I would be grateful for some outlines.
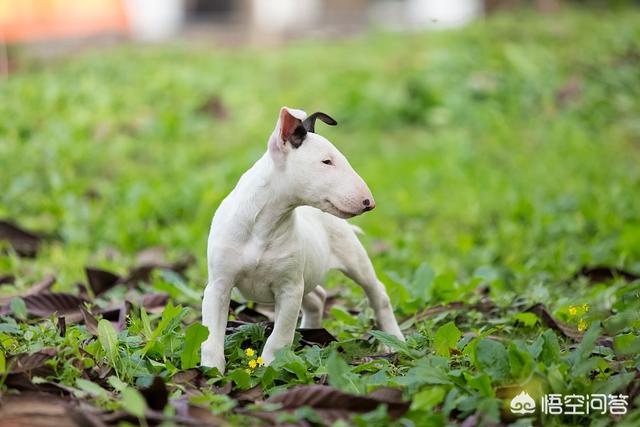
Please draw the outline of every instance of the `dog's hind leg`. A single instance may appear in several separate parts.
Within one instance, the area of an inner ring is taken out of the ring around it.
[[[381,330],[394,336],[403,341],[405,340],[396,320],[391,304],[384,285],[377,277],[372,264],[363,246],[351,229],[347,232],[341,233],[337,241],[332,244],[332,250],[338,269],[362,287],[366,294],[371,306],[374,311],[378,325]]]
[[[317,287],[305,295],[302,300],[302,311],[303,315],[302,317],[301,328],[321,328],[321,325],[326,297],[326,292],[322,287],[318,286]]]

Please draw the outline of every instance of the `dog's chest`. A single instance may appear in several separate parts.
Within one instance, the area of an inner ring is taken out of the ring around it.
[[[271,242],[267,242],[256,239],[252,239],[243,245],[240,258],[240,268],[236,278],[236,285],[245,298],[258,302],[270,303],[274,301],[274,287],[291,279],[297,269],[297,263],[296,256],[288,248],[275,245]]]

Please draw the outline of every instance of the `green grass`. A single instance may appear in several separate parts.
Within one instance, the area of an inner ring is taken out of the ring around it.
[[[340,122],[338,127],[320,129],[348,158],[373,191],[378,208],[352,221],[365,229],[364,242],[389,290],[398,318],[408,318],[429,307],[454,301],[479,301],[477,286],[485,286],[499,313],[483,315],[474,310],[448,311],[411,325],[408,344],[395,364],[384,360],[357,366],[342,363],[372,351],[369,344],[357,340],[372,329],[371,313],[363,308],[361,291],[340,276],[330,276],[331,286],[342,286],[339,303],[324,324],[342,343],[320,351],[312,347],[281,355],[278,373],[261,367],[245,378],[242,351],[233,348],[228,369],[240,389],[259,383],[269,392],[295,384],[317,382],[328,371],[330,385],[362,394],[382,385],[400,385],[413,404],[402,422],[438,425],[477,413],[483,423],[499,420],[503,401],[494,397],[507,386],[566,393],[623,392],[638,382],[639,282],[567,280],[584,265],[606,265],[640,271],[640,15],[639,11],[565,11],[555,16],[503,15],[455,31],[399,35],[374,34],[348,41],[295,43],[283,48],[212,50],[188,46],[115,48],[25,70],[0,83],[0,217],[56,236],[32,259],[23,259],[10,252],[0,256],[0,272],[16,275],[16,284],[0,288],[4,295],[18,295],[46,274],[57,275],[56,291],[73,291],[88,264],[124,273],[142,248],[164,245],[172,260],[191,252],[197,261],[187,272],[187,286],[200,293],[206,278],[206,240],[212,213],[240,176],[262,154],[281,105],[328,112]],[[128,330],[120,334],[112,354],[95,341],[87,344],[89,355],[79,356],[77,348],[88,334],[82,326],[69,326],[78,342],[56,336],[54,324],[19,323],[19,332],[0,332],[5,356],[52,346],[98,365],[114,364],[118,377],[132,385],[144,385],[154,373],[169,380],[179,369],[184,328],[163,329],[155,350],[143,355],[140,349],[151,340],[135,310]],[[578,348],[540,323],[523,327],[520,310],[536,302],[545,303],[556,317],[576,327],[615,338],[614,350],[584,341]],[[230,401],[202,398],[205,403],[235,422],[248,422],[249,415],[233,412]],[[609,418],[546,417],[545,424],[614,423]],[[59,359],[56,381],[76,388],[79,374]],[[228,113],[224,119],[198,110],[211,97],[219,98]],[[200,301],[178,293],[172,302],[186,304],[185,319],[194,320]],[[378,411],[356,422],[385,424],[385,415]],[[254,349],[263,342],[260,331],[250,330],[242,337],[252,337]],[[156,276],[147,289],[160,289],[166,279]],[[347,307],[365,311],[358,317],[343,316]],[[117,401],[94,399],[100,406],[119,407]],[[447,380],[433,383],[425,372],[437,373]],[[127,355],[139,361],[136,369],[121,360]],[[640,411],[626,417],[629,426],[639,421]],[[449,339],[458,350],[449,355]]]

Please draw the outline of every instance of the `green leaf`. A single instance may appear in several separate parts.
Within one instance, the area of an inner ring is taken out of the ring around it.
[[[199,322],[195,322],[187,327],[185,335],[185,341],[183,350],[181,354],[181,366],[183,370],[192,368],[196,366],[199,360],[198,358],[198,354],[201,345],[207,338],[209,334],[208,328],[204,326]]]
[[[369,333],[380,342],[388,347],[393,351],[400,352],[406,355],[410,355],[411,350],[407,343],[403,341],[392,335],[382,331],[374,330]]]
[[[435,273],[431,267],[425,262],[422,262],[415,272],[409,290],[415,298],[417,298],[422,301],[429,301],[432,297],[431,287],[435,278]]]
[[[522,342],[512,342],[508,348],[510,371],[512,378],[525,378],[529,376],[533,368],[533,357],[529,352],[522,349],[527,347]]]
[[[448,359],[433,356],[417,360],[416,365],[407,371],[406,375],[394,379],[399,384],[405,385],[411,388],[424,385],[425,384],[439,384],[437,385],[451,384],[452,382],[446,371],[448,367]]]
[[[182,309],[182,305],[174,306],[169,302],[165,307],[162,314],[160,321],[148,340],[142,351],[143,356],[155,345],[156,341],[169,325],[173,321],[181,315]]]
[[[99,385],[93,382],[80,378],[76,379],[76,386],[83,391],[84,391],[95,397],[106,398],[108,397],[108,392],[103,388]]]
[[[633,334],[622,334],[614,337],[614,348],[617,354],[623,355],[627,355],[636,354],[640,353],[640,337]]]
[[[591,354],[595,346],[597,339],[600,335],[602,329],[599,322],[594,322],[590,327],[584,334],[580,343],[572,354],[571,359],[574,363],[578,363],[583,360],[587,359]]]
[[[108,382],[116,391],[121,392],[127,387],[127,384],[115,376],[109,376],[107,379]]]
[[[411,405],[410,409],[413,410],[428,411],[432,410],[435,406],[439,404],[443,401],[446,394],[446,389],[441,386],[433,386],[421,391],[417,393],[413,396]]]
[[[15,297],[11,299],[10,308],[15,317],[21,320],[27,319],[28,311],[25,303],[23,299],[19,297]]]
[[[534,326],[539,322],[539,318],[536,314],[528,312],[522,312],[514,315],[513,318],[514,322],[523,324],[526,327],[530,327]]]
[[[449,357],[451,348],[455,348],[462,335],[460,331],[453,322],[449,322],[437,328],[434,338],[434,345],[436,354]]]
[[[142,328],[144,336],[147,340],[150,340],[153,334],[153,331],[151,327],[151,323],[149,317],[144,308],[145,307],[140,307],[140,315],[143,328]]]
[[[359,376],[353,373],[347,363],[339,356],[337,352],[333,351],[329,356],[327,362],[327,371],[329,384],[344,391],[357,394],[361,392],[360,381]]]
[[[312,376],[309,372],[306,364],[303,358],[297,355],[289,347],[284,347],[276,352],[276,360],[270,365],[276,370],[289,372],[295,375],[297,379],[302,382],[308,382]]]
[[[134,388],[130,387],[126,387],[121,394],[121,398],[120,402],[123,409],[129,413],[139,418],[143,418],[145,413],[146,407],[146,402],[144,398],[139,391]]]
[[[235,383],[237,387],[243,390],[250,388],[251,384],[250,383],[251,379],[250,374],[246,372],[245,368],[237,368],[230,372],[227,376]]]
[[[118,340],[116,331],[110,321],[105,319],[101,319],[98,324],[98,337],[99,341],[112,364],[115,367],[117,357],[118,345]]]
[[[476,376],[468,379],[468,384],[479,392],[482,396],[487,397],[495,397],[495,392],[492,386],[492,382],[490,377],[486,374],[480,374]]]
[[[0,374],[4,374],[6,370],[6,360],[4,350],[0,349]]]
[[[478,369],[490,375],[493,379],[500,380],[504,379],[508,376],[510,371],[509,358],[507,351],[503,345],[497,341],[490,339],[481,339],[476,346],[475,353],[475,364]]]
[[[542,346],[538,360],[539,360],[548,365],[558,361],[560,354],[560,347],[557,336],[552,330],[548,329],[542,335],[543,342]]]

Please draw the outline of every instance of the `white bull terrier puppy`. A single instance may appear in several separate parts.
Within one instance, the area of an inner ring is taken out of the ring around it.
[[[375,202],[367,185],[332,143],[314,132],[316,118],[332,126],[337,124],[330,116],[320,112],[307,116],[304,111],[282,107],[274,132],[269,139],[267,152],[243,175],[235,188],[223,201],[213,217],[208,243],[208,281],[204,294],[202,309],[203,324],[209,329],[209,337],[202,345],[202,365],[225,371],[224,340],[232,287],[237,287],[244,297],[255,302],[275,304],[274,330],[267,340],[262,355],[266,364],[272,362],[276,351],[292,343],[300,311],[302,307],[302,328],[320,328],[327,293],[321,286],[328,270],[337,269],[362,286],[375,313],[378,325],[382,330],[404,341],[384,286],[378,279],[366,252],[355,233],[358,229],[344,220],[374,209]]]

